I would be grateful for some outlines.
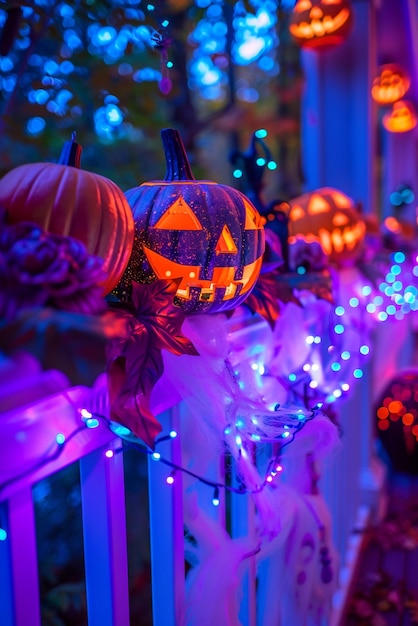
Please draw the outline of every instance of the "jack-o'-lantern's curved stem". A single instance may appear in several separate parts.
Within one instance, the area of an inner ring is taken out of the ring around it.
[[[161,129],[161,135],[165,154],[167,170],[164,180],[167,181],[192,181],[196,180],[192,172],[190,164],[180,134],[176,129]]]
[[[82,149],[81,145],[76,142],[76,135],[75,130],[72,134],[70,141],[66,141],[63,147],[59,158],[57,162],[59,164],[75,167],[79,169],[81,168],[81,157]]]

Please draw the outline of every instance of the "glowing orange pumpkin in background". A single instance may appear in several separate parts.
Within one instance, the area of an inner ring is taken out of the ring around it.
[[[293,243],[297,237],[303,237],[307,242],[318,241],[331,262],[341,265],[353,262],[363,249],[363,244],[366,228],[365,224],[352,199],[340,191],[333,188],[325,187],[309,192],[289,201],[290,206],[289,221],[289,243]]]
[[[376,430],[380,448],[380,455],[393,470],[407,474],[418,475],[418,370],[408,370],[399,373],[390,380],[381,394],[375,406]]]
[[[33,222],[52,234],[70,236],[82,242],[90,254],[100,257],[104,262],[103,267],[107,275],[103,287],[104,295],[108,294],[119,281],[127,265],[131,251],[134,235],[134,224],[131,210],[122,190],[111,180],[100,175],[80,169],[81,146],[75,142],[73,133],[73,139],[65,143],[58,163],[37,163],[21,165],[8,172],[0,181],[0,206],[6,210],[7,220],[10,225],[25,221]]]
[[[410,80],[408,74],[397,64],[394,63],[382,65],[379,69],[378,74],[373,81],[371,92],[372,97],[378,104],[390,104],[402,98],[408,90],[410,86]]]
[[[417,126],[417,115],[413,103],[406,100],[399,100],[393,103],[391,110],[383,116],[382,124],[389,132],[398,133],[407,132],[413,129]]]
[[[290,16],[289,31],[296,42],[303,48],[320,48],[333,47],[342,43],[351,31],[353,20],[353,14],[351,5],[348,0],[298,0]]]
[[[182,278],[174,301],[187,313],[219,312],[235,308],[250,294],[260,273],[265,240],[261,216],[247,197],[236,189],[210,181],[195,180],[178,130],[163,129],[161,133],[167,164],[166,179],[147,182],[126,192],[126,196],[132,209],[135,223],[135,241],[127,270],[114,294],[120,298],[129,298],[132,280],[139,283],[150,283],[157,279],[168,278]]]

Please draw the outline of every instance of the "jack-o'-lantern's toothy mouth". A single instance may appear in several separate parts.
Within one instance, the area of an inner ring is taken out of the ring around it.
[[[334,17],[327,15],[323,15],[322,11],[318,9],[318,16],[312,15],[312,10],[310,14],[311,22],[304,21],[297,24],[291,24],[289,27],[290,32],[294,37],[308,40],[313,40],[318,39],[317,45],[320,45],[321,38],[328,35],[334,35],[343,27],[350,17],[350,12],[348,8],[344,8]]]
[[[146,257],[157,278],[182,278],[175,295],[183,300],[188,300],[192,298],[192,294],[199,290],[199,300],[205,302],[212,302],[216,299],[229,300],[249,292],[253,287],[260,273],[262,261],[262,257],[244,267],[242,278],[238,280],[235,279],[236,267],[215,267],[211,280],[199,279],[200,266],[186,265],[170,260],[147,247],[143,246]]]
[[[334,221],[334,226],[335,226],[331,232],[324,228],[320,228],[317,235],[313,234],[304,235],[303,237],[307,242],[311,242],[315,241],[320,243],[325,253],[328,255],[335,253],[339,254],[345,251],[350,251],[354,249],[358,243],[363,238],[365,231],[365,224],[362,222],[358,222],[353,226],[338,227]],[[296,241],[296,237],[289,237],[289,243],[293,243]]]

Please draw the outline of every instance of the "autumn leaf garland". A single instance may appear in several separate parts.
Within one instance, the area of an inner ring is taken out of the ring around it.
[[[165,349],[177,355],[199,355],[193,344],[181,334],[181,327],[185,318],[182,310],[174,305],[173,301],[180,279],[160,279],[147,286],[132,282],[132,291],[133,311],[117,311],[126,324],[125,336],[114,339],[109,343],[107,353],[107,362],[110,403],[110,419],[125,426],[152,448],[156,437],[162,428],[160,424],[153,414],[150,405],[150,397],[155,384],[163,373],[163,362],[161,350]]]

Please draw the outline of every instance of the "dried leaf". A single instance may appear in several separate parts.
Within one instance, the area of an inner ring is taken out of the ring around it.
[[[280,314],[280,305],[279,301],[280,289],[277,281],[275,272],[268,272],[260,275],[250,295],[246,298],[245,303],[253,312],[259,314],[273,327]]]
[[[173,301],[180,279],[168,280],[156,280],[151,285],[144,285],[132,282],[132,297],[135,308],[135,316],[147,329],[152,334],[155,347],[167,350],[178,355],[185,354],[198,355],[197,351],[191,342],[181,334],[181,328],[185,318],[181,308],[174,305]]]
[[[151,392],[155,383],[163,373],[163,364],[160,350],[140,347],[136,350],[131,343],[127,358],[121,355],[111,362],[108,371],[108,380],[110,404],[110,419],[127,427],[150,447],[153,448],[155,438],[162,428],[150,409],[149,403]]]
[[[113,341],[108,348],[108,364],[111,419],[124,425],[149,446],[153,448],[156,435],[161,431],[161,426],[150,410],[150,398],[154,385],[163,373],[163,364],[161,349],[166,349],[178,355],[184,354],[199,355],[192,343],[181,334],[181,326],[184,320],[184,315],[181,309],[173,304],[173,298],[177,290],[178,280],[160,280],[148,285],[133,284],[133,301],[136,313],[121,312],[127,327],[127,336]]]
[[[291,283],[285,277],[284,280],[281,274],[277,279],[277,291],[279,300],[284,303],[292,302],[298,306],[302,306],[302,305],[299,299],[294,293],[294,288]]]
[[[285,273],[278,271],[266,271],[262,272],[254,288],[245,301],[245,303],[254,313],[258,313],[265,318],[272,327],[280,315],[280,302],[285,303],[292,302],[302,307],[302,305],[298,297],[295,295],[294,290],[308,290],[318,298],[333,303],[332,286],[331,274],[325,270],[318,272],[309,272],[304,275],[300,275],[296,273]]]

